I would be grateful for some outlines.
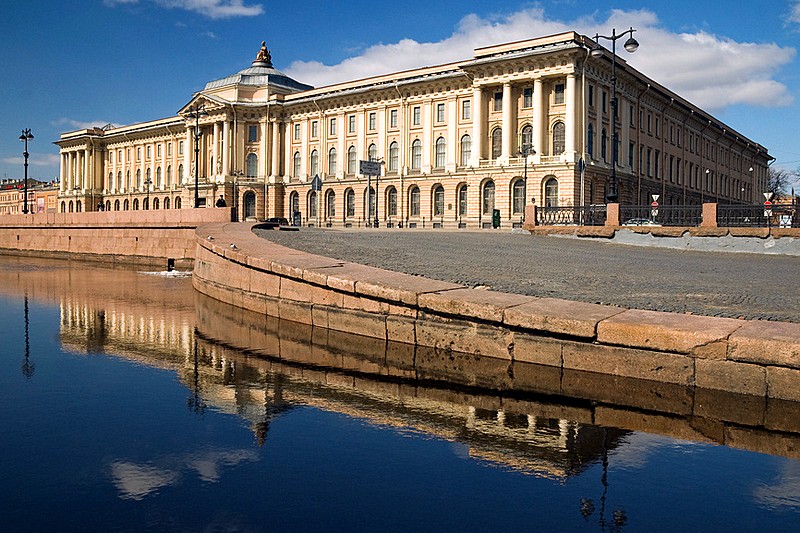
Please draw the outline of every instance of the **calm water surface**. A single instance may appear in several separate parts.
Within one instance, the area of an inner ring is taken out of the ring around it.
[[[342,345],[362,354],[355,341],[312,332],[242,313],[194,293],[190,278],[92,266],[79,263],[0,257],[0,319],[5,327],[0,358],[0,444],[0,516],[3,531],[410,531],[667,531],[690,530],[741,531],[797,531],[800,520],[800,468],[795,421],[779,432],[760,430],[738,448],[666,437],[663,414],[644,412],[654,425],[644,431],[592,425],[581,414],[597,408],[584,399],[515,396],[521,410],[499,409],[500,393],[414,380],[385,368],[386,355],[360,356],[358,368]],[[756,422],[727,420],[725,428],[752,425]],[[775,456],[750,451],[761,448],[775,449]],[[694,425],[713,425],[707,418]]]

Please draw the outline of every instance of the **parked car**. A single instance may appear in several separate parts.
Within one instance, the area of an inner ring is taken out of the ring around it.
[[[628,219],[621,224],[624,226],[662,226],[657,222],[651,219],[639,218],[632,219]]]

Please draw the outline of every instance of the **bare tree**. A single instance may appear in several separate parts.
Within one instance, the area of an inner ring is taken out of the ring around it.
[[[791,171],[781,168],[769,167],[768,172],[768,181],[767,185],[768,191],[772,193],[776,198],[779,197],[788,196],[800,173],[800,169],[797,171]]]

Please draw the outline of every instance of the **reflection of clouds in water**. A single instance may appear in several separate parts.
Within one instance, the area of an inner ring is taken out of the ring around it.
[[[786,460],[783,468],[778,477],[773,485],[761,485],[754,490],[754,498],[755,502],[771,509],[780,508],[787,508],[800,509],[800,462],[788,460]]]
[[[173,471],[121,461],[115,461],[111,466],[112,477],[115,485],[119,490],[123,499],[140,500],[160,488],[177,483],[180,474]]]
[[[248,450],[235,450],[231,451],[210,451],[191,454],[187,457],[161,462],[166,464],[162,468],[148,464],[143,465],[125,461],[114,461],[111,465],[111,473],[112,481],[119,491],[122,499],[140,500],[161,488],[178,484],[181,478],[181,471],[187,470],[196,472],[203,482],[213,483],[219,481],[222,468],[234,466],[247,461],[256,461],[260,458],[256,452]]]
[[[664,436],[639,432],[635,432],[624,437],[613,450],[609,450],[609,454],[613,459],[613,466],[634,469],[638,469],[646,467],[650,457],[657,453],[659,449],[666,447],[674,448],[679,447],[683,449],[685,447],[689,448],[694,445],[690,443],[683,443]],[[683,453],[687,453],[691,450],[686,449]]]
[[[220,467],[236,466],[240,463],[247,461],[258,461],[258,454],[252,451],[246,450],[239,450],[235,451],[205,452],[189,457],[186,462],[188,468],[196,471],[203,482],[215,482],[219,480],[220,474]]]

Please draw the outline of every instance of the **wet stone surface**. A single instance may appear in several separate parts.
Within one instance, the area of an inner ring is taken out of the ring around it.
[[[497,231],[328,230],[303,228],[298,232],[255,230],[258,235],[285,246],[333,258],[475,287],[482,287],[497,291],[651,310],[736,318],[800,322],[800,261],[797,257],[744,253],[700,252],[628,246],[611,243],[603,239],[583,240]]]

